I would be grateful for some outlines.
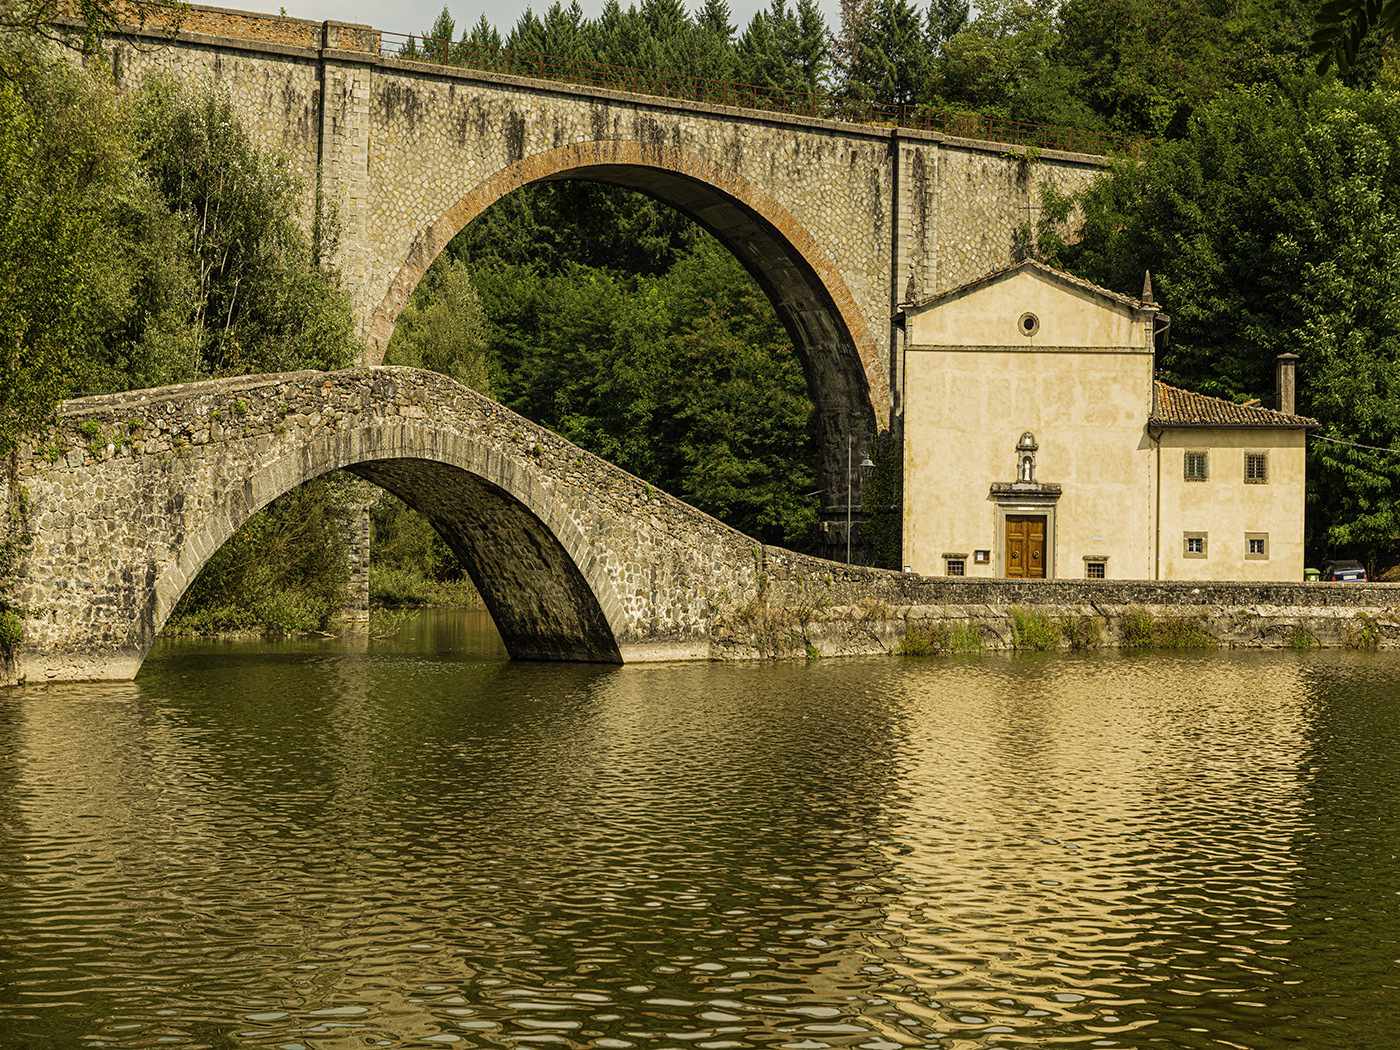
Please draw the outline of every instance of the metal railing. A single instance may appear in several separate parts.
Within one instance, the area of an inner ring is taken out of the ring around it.
[[[1150,144],[1142,140],[1090,131],[1005,120],[964,111],[950,111],[915,105],[893,105],[850,99],[807,91],[793,91],[519,51],[465,42],[453,42],[386,32],[381,33],[381,55],[524,77],[695,102],[853,123],[941,132],[948,136],[1095,155],[1125,154],[1141,159]],[[409,56],[402,54],[412,44]]]

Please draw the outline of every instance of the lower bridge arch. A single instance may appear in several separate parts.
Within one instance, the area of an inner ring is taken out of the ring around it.
[[[253,470],[241,487],[231,489],[184,544],[181,557],[156,579],[140,646],[143,658],[179,599],[209,558],[258,510],[295,487],[336,469],[344,469],[382,487],[425,515],[453,549],[472,578],[512,658],[622,662],[618,639],[626,622],[612,585],[574,522],[532,476],[493,449],[460,434],[405,423],[380,423],[316,438]]]

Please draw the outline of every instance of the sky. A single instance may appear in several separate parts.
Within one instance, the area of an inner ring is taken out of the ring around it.
[[[444,0],[404,0],[392,3],[385,0],[262,0],[261,5],[245,0],[226,5],[239,9],[276,11],[283,4],[287,15],[320,21],[329,19],[367,24],[384,31],[417,34],[430,27],[442,9]],[[483,12],[505,37],[528,5],[538,14],[542,14],[554,0],[497,0],[489,4],[474,0],[447,0],[447,6],[458,27],[458,33],[476,23]],[[759,9],[768,7],[768,0],[730,0],[731,21],[741,32]],[[819,0],[829,28],[839,25],[839,0]],[[579,0],[587,18],[594,19],[600,14],[604,0]],[[692,12],[701,5],[692,0],[686,5]],[[619,0],[624,8],[633,5],[634,0]]]

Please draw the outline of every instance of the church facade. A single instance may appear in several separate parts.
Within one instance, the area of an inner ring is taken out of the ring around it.
[[[1280,410],[1234,403],[1170,387],[1154,379],[1155,350],[1169,322],[1147,292],[1139,300],[1101,288],[1030,259],[965,285],[900,307],[904,329],[904,559],[906,568],[928,575],[964,575],[1031,579],[1302,580],[1306,434],[1316,421],[1293,414],[1293,354],[1278,359]]]

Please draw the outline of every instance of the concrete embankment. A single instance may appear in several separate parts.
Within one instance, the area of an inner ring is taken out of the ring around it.
[[[1174,648],[1400,648],[1400,584],[1184,582],[1069,580],[1034,581],[920,576],[838,564],[767,548],[765,587],[758,599],[720,611],[711,630],[713,659],[884,654],[902,649],[926,652],[987,649],[1139,647]]]

